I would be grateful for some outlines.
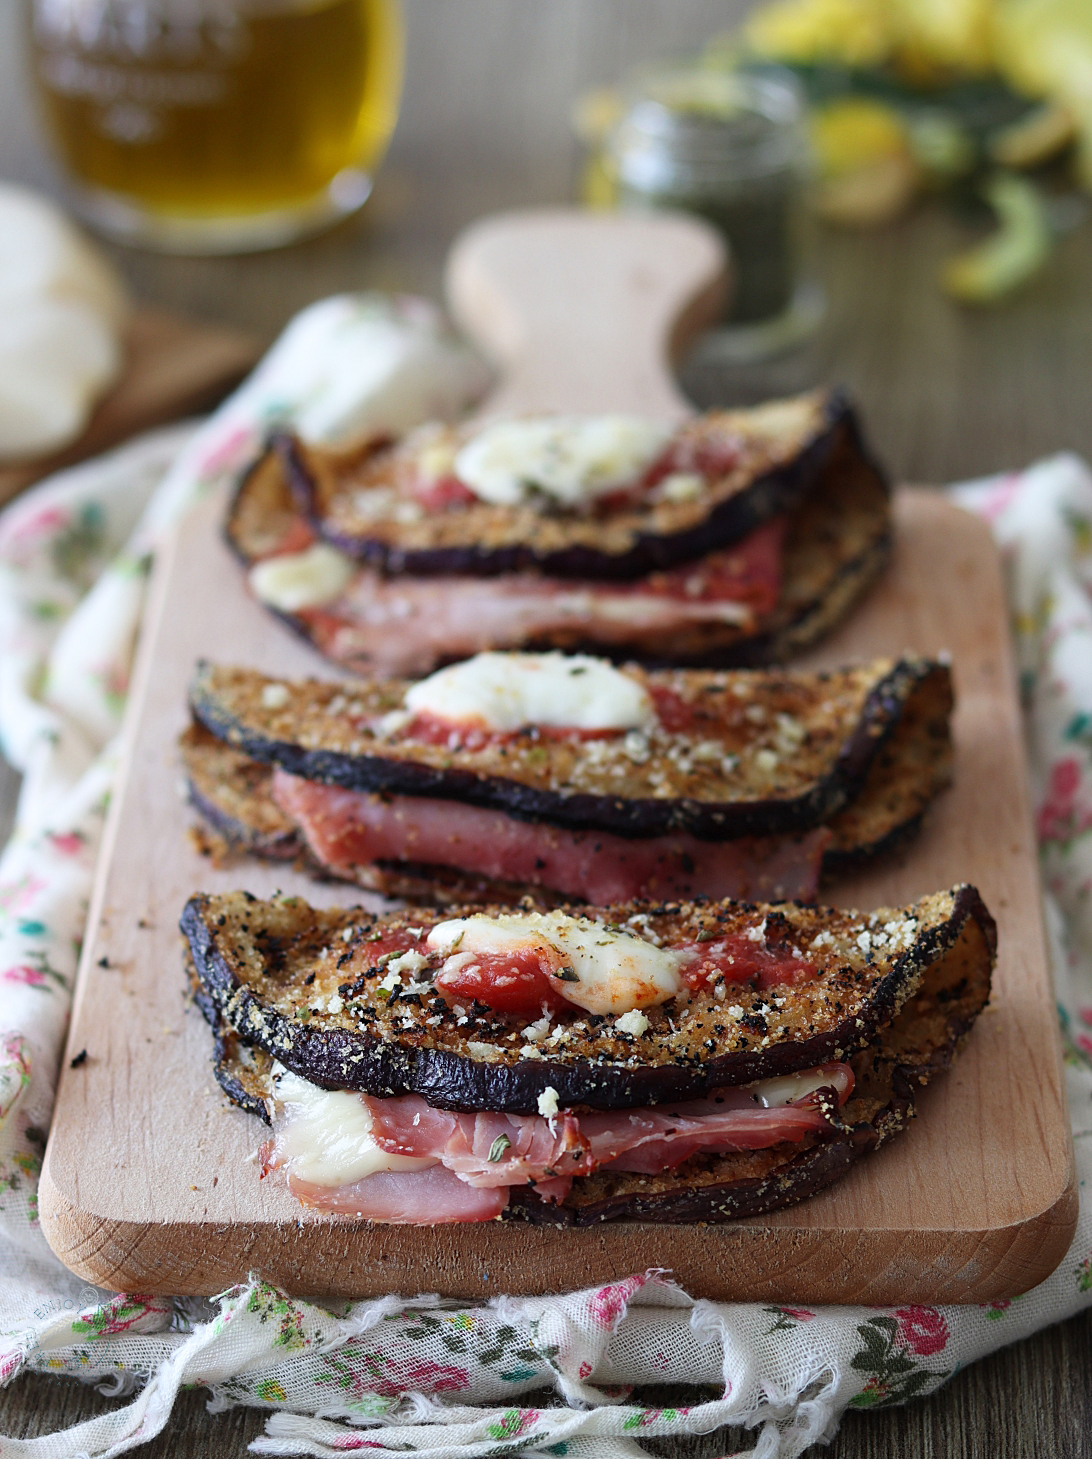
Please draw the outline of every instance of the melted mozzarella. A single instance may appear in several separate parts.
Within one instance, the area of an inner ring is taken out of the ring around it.
[[[563,727],[587,730],[650,729],[656,718],[651,698],[642,684],[604,660],[584,655],[485,652],[443,669],[411,686],[404,698],[406,708],[415,713],[426,713],[451,721],[479,720],[498,732],[513,732],[527,726]]]
[[[820,1068],[803,1071],[758,1082],[750,1087],[753,1096],[759,1104],[766,1108],[780,1107],[801,1099],[818,1089],[831,1085],[833,1081],[830,1072]]]
[[[654,460],[672,434],[667,426],[632,416],[606,415],[590,417],[563,417],[500,421],[477,432],[455,457],[456,477],[485,502],[508,506],[545,499],[573,509],[635,482]]]
[[[276,1123],[276,1163],[307,1184],[331,1187],[347,1185],[378,1172],[422,1169],[437,1163],[436,1159],[401,1156],[383,1151],[372,1136],[372,1116],[358,1095],[349,1091],[327,1091],[277,1064],[273,1071],[274,1102],[280,1107]]]
[[[685,957],[667,948],[657,947],[635,934],[588,919],[555,912],[488,916],[483,913],[439,923],[429,934],[428,945],[432,950],[462,961],[465,955],[511,954],[520,948],[533,948],[558,974],[564,971],[576,975],[561,982],[566,999],[593,1014],[619,1014],[665,1002],[679,994]]]
[[[350,558],[325,543],[315,543],[301,552],[280,555],[258,563],[250,570],[248,578],[251,589],[260,601],[281,612],[293,612],[307,608],[320,606],[337,598],[353,575],[356,566]]]

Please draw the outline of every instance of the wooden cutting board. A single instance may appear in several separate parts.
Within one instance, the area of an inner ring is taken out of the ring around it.
[[[228,1106],[211,1077],[209,1029],[184,996],[176,919],[193,890],[297,891],[326,906],[355,899],[352,890],[251,861],[217,871],[189,845],[173,741],[186,722],[185,691],[194,661],[201,653],[287,676],[334,672],[247,597],[240,572],[217,535],[224,503],[213,500],[192,514],[158,564],[131,703],[124,771],[110,812],[40,1196],[43,1230],[64,1263],[91,1282],[146,1292],[212,1294],[254,1270],[293,1291],[351,1296],[432,1291],[457,1297],[567,1290],[655,1266],[671,1269],[690,1292],[708,1297],[801,1302],[980,1302],[1013,1296],[1043,1279],[1063,1257],[1075,1227],[1077,1200],[1055,1012],[1045,950],[1018,709],[998,560],[987,527],[931,491],[904,489],[897,496],[897,545],[890,573],[845,625],[811,657],[816,666],[887,651],[951,652],[958,692],[955,780],[907,852],[831,889],[829,899],[844,905],[898,904],[966,878],[977,882],[1001,927],[994,996],[952,1071],[925,1092],[913,1127],[831,1189],[784,1213],[718,1226],[611,1223],[594,1230],[560,1231],[497,1223],[429,1228],[388,1227],[304,1212],[273,1179],[260,1183],[253,1158],[264,1133],[256,1120]],[[526,214],[475,227],[455,248],[448,287],[457,316],[509,370],[498,399],[508,408],[632,408],[679,415],[686,409],[667,377],[664,352],[680,317],[710,290],[721,265],[713,238],[691,222]]]
[[[144,308],[136,311],[128,327],[125,345],[125,366],[120,378],[98,405],[81,437],[63,450],[26,462],[0,462],[0,505],[27,486],[61,468],[90,457],[150,427],[211,408],[249,371],[260,353],[254,340],[236,330],[181,318],[162,311]]]

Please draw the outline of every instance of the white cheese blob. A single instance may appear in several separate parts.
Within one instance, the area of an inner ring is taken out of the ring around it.
[[[288,613],[325,604],[337,598],[354,574],[355,565],[349,557],[325,543],[315,543],[301,552],[280,555],[261,561],[250,569],[248,580],[252,591],[260,601],[277,610]]]
[[[829,1086],[834,1082],[831,1075],[821,1069],[813,1069],[760,1081],[749,1088],[757,1103],[766,1108],[780,1107],[801,1099],[818,1089]]]
[[[514,954],[520,948],[534,948],[557,973],[566,973],[560,985],[568,1001],[594,1014],[623,1014],[632,1010],[660,1004],[676,996],[682,988],[681,971],[687,960],[684,955],[648,942],[635,933],[557,911],[546,913],[509,914],[493,917],[483,914],[441,922],[430,932],[427,942],[431,950],[462,961],[467,953],[474,956]]]
[[[415,713],[427,713],[449,721],[480,721],[497,732],[512,732],[530,726],[619,731],[651,728],[657,719],[652,701],[644,685],[604,660],[585,655],[485,652],[443,669],[411,686],[404,697],[405,708]]]
[[[501,421],[482,428],[460,449],[455,458],[455,473],[460,481],[485,502],[507,506],[539,501],[570,508],[585,506],[598,497],[634,483],[653,462],[673,433],[669,426],[640,418],[620,415],[540,418]]]
[[[272,1076],[273,1097],[278,1106],[276,1142],[277,1163],[302,1182],[332,1188],[348,1185],[377,1172],[422,1169],[438,1163],[436,1159],[394,1155],[380,1148],[372,1135],[373,1118],[358,1094],[350,1091],[326,1091],[275,1063]]]

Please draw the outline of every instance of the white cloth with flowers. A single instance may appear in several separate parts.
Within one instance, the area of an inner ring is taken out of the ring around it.
[[[208,1387],[214,1408],[246,1403],[270,1411],[257,1452],[326,1455],[361,1448],[377,1455],[640,1454],[640,1438],[705,1433],[726,1425],[756,1429],[759,1459],[789,1458],[835,1432],[845,1408],[868,1409],[934,1391],[957,1367],[1092,1304],[1092,475],[1078,459],[1062,455],[1006,478],[953,489],[957,500],[990,518],[1006,556],[1023,687],[1082,1195],[1077,1238],[1055,1275],[1022,1298],[983,1306],[812,1309],[694,1301],[660,1271],[561,1297],[494,1300],[464,1307],[411,1292],[363,1303],[314,1303],[251,1279],[215,1301],[96,1292],[68,1273],[51,1254],[37,1224],[36,1191],[82,930],[149,558],[160,533],[206,488],[247,461],[272,421],[292,419],[329,440],[371,423],[403,427],[429,414],[456,412],[482,386],[481,374],[420,302],[341,297],[304,311],[249,382],[204,424],[161,431],[41,484],[0,515],[0,734],[7,757],[25,774],[16,831],[0,863],[0,1381],[27,1371],[66,1373],[107,1384],[120,1398],[111,1411],[62,1434],[0,1442],[4,1455],[109,1455],[137,1446],[163,1429],[180,1385]],[[633,1399],[634,1385],[697,1384],[689,1407],[652,1407]]]

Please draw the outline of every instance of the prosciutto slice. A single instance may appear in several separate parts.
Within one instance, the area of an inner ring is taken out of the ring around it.
[[[361,1095],[370,1145],[392,1157],[435,1162],[423,1168],[379,1172],[340,1186],[299,1179],[283,1152],[291,1146],[286,1127],[294,1105],[273,1103],[274,1139],[266,1153],[266,1170],[286,1163],[290,1191],[306,1205],[394,1223],[425,1224],[493,1219],[506,1208],[509,1187],[532,1183],[542,1200],[563,1201],[574,1179],[602,1168],[653,1174],[674,1168],[695,1154],[764,1149],[833,1128],[829,1106],[819,1096],[819,1090],[832,1090],[840,1107],[853,1089],[853,1073],[847,1064],[829,1064],[799,1075],[754,1086],[714,1091],[707,1099],[662,1107],[578,1115],[566,1110],[553,1118],[492,1113],[460,1113],[435,1109],[418,1095],[384,1099]]]
[[[750,632],[758,615],[773,611],[780,594],[784,518],[775,518],[739,542],[689,564],[626,584],[553,578],[527,571],[490,577],[386,575],[370,567],[360,568],[340,596],[321,607],[301,608],[295,614],[322,653],[351,668],[409,677],[428,673],[438,662],[470,656],[483,650],[512,648],[560,634],[605,645],[623,645],[644,634],[665,634],[708,622],[736,624]]]
[[[432,1108],[419,1095],[385,1099],[361,1096],[372,1118],[372,1134],[378,1147],[394,1155],[436,1159],[470,1185],[481,1188],[496,1188],[591,1172],[596,1167],[578,1116],[566,1111],[551,1120],[542,1117],[511,1115],[490,1112],[461,1114]]]
[[[338,874],[351,876],[354,867],[392,861],[453,868],[486,878],[542,887],[604,905],[637,897],[732,897],[763,901],[815,899],[828,830],[822,827],[798,837],[741,838],[715,844],[682,832],[635,840],[597,831],[582,832],[517,820],[501,812],[428,797],[384,796],[314,783],[277,769],[273,779],[272,796],[302,832],[317,860]]]
[[[303,1205],[391,1224],[440,1224],[491,1220],[499,1216],[508,1204],[508,1188],[477,1188],[468,1184],[443,1165],[438,1164],[423,1170],[401,1170],[378,1172],[341,1187],[329,1187],[302,1180],[289,1170],[287,1178],[289,1190]]]

